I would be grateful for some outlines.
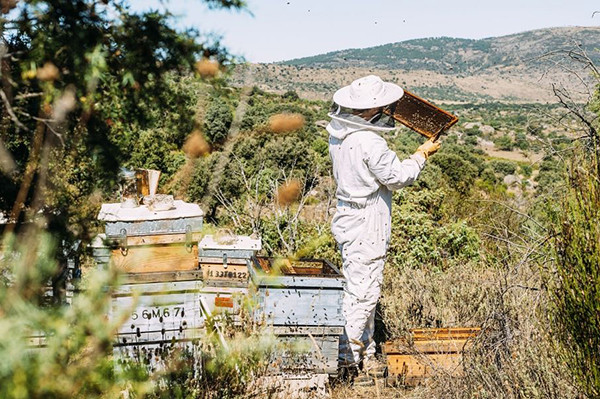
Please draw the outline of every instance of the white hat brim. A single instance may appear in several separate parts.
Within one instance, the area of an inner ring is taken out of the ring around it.
[[[340,106],[353,109],[368,109],[382,107],[393,103],[401,98],[404,94],[403,89],[394,83],[384,82],[385,88],[384,95],[365,102],[356,102],[351,99],[350,94],[351,86],[349,85],[341,88],[334,93],[333,97],[333,101]]]

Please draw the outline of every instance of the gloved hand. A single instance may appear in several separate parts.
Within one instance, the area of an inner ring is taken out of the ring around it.
[[[441,144],[438,142],[434,142],[433,139],[430,139],[417,148],[415,154],[419,154],[422,155],[427,160],[429,156],[433,154],[440,148]]]

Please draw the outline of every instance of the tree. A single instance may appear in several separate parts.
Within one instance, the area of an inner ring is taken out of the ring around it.
[[[514,146],[514,143],[512,139],[509,135],[506,134],[494,140],[494,143],[499,150],[509,151],[513,151],[512,150]]]
[[[207,109],[204,119],[205,133],[209,141],[213,144],[222,144],[227,138],[233,119],[233,114],[229,105],[223,100],[219,98],[214,98]]]
[[[189,74],[200,57],[211,58],[223,64],[230,58],[218,43],[201,43],[196,31],[178,32],[170,26],[170,14],[158,12],[132,13],[124,0],[56,0],[40,1],[18,2],[17,10],[0,18],[0,28],[4,32],[0,44],[0,53],[2,60],[0,96],[2,100],[0,128],[0,152],[2,159],[0,210],[10,221],[9,231],[18,228],[24,222],[42,219],[48,229],[64,238],[65,244],[89,236],[90,224],[99,202],[91,200],[92,193],[114,191],[118,166],[130,160],[141,134],[145,131],[144,142],[151,145],[149,130],[157,120],[155,109],[185,110],[189,97],[173,95],[173,85],[168,84],[169,79]],[[209,7],[242,8],[245,2],[238,0],[206,0]],[[180,133],[169,141],[175,145],[182,142],[185,134]]]

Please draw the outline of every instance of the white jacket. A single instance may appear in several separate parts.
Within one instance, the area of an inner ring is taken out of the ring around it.
[[[392,191],[411,184],[416,180],[425,163],[425,158],[416,154],[405,160],[400,161],[395,152],[389,149],[385,140],[377,134],[377,131],[389,131],[389,128],[361,125],[339,119],[332,119],[326,130],[330,133],[329,144],[329,150],[333,165],[333,172],[337,185],[336,198],[340,200],[365,206],[367,199],[378,191],[381,185]]]

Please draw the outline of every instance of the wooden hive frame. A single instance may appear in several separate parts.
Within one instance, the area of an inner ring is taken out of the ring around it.
[[[420,134],[428,138],[436,139],[446,130],[458,122],[458,117],[440,108],[410,92],[405,90],[403,97],[397,101],[392,117],[397,121]]]
[[[424,382],[426,378],[438,372],[443,372],[456,377],[463,375],[462,361],[464,352],[470,348],[481,328],[463,327],[458,328],[444,328],[412,329],[409,340],[403,339],[389,341],[384,344],[383,351],[386,356],[388,372],[388,383],[395,385],[408,385],[413,386]]]

